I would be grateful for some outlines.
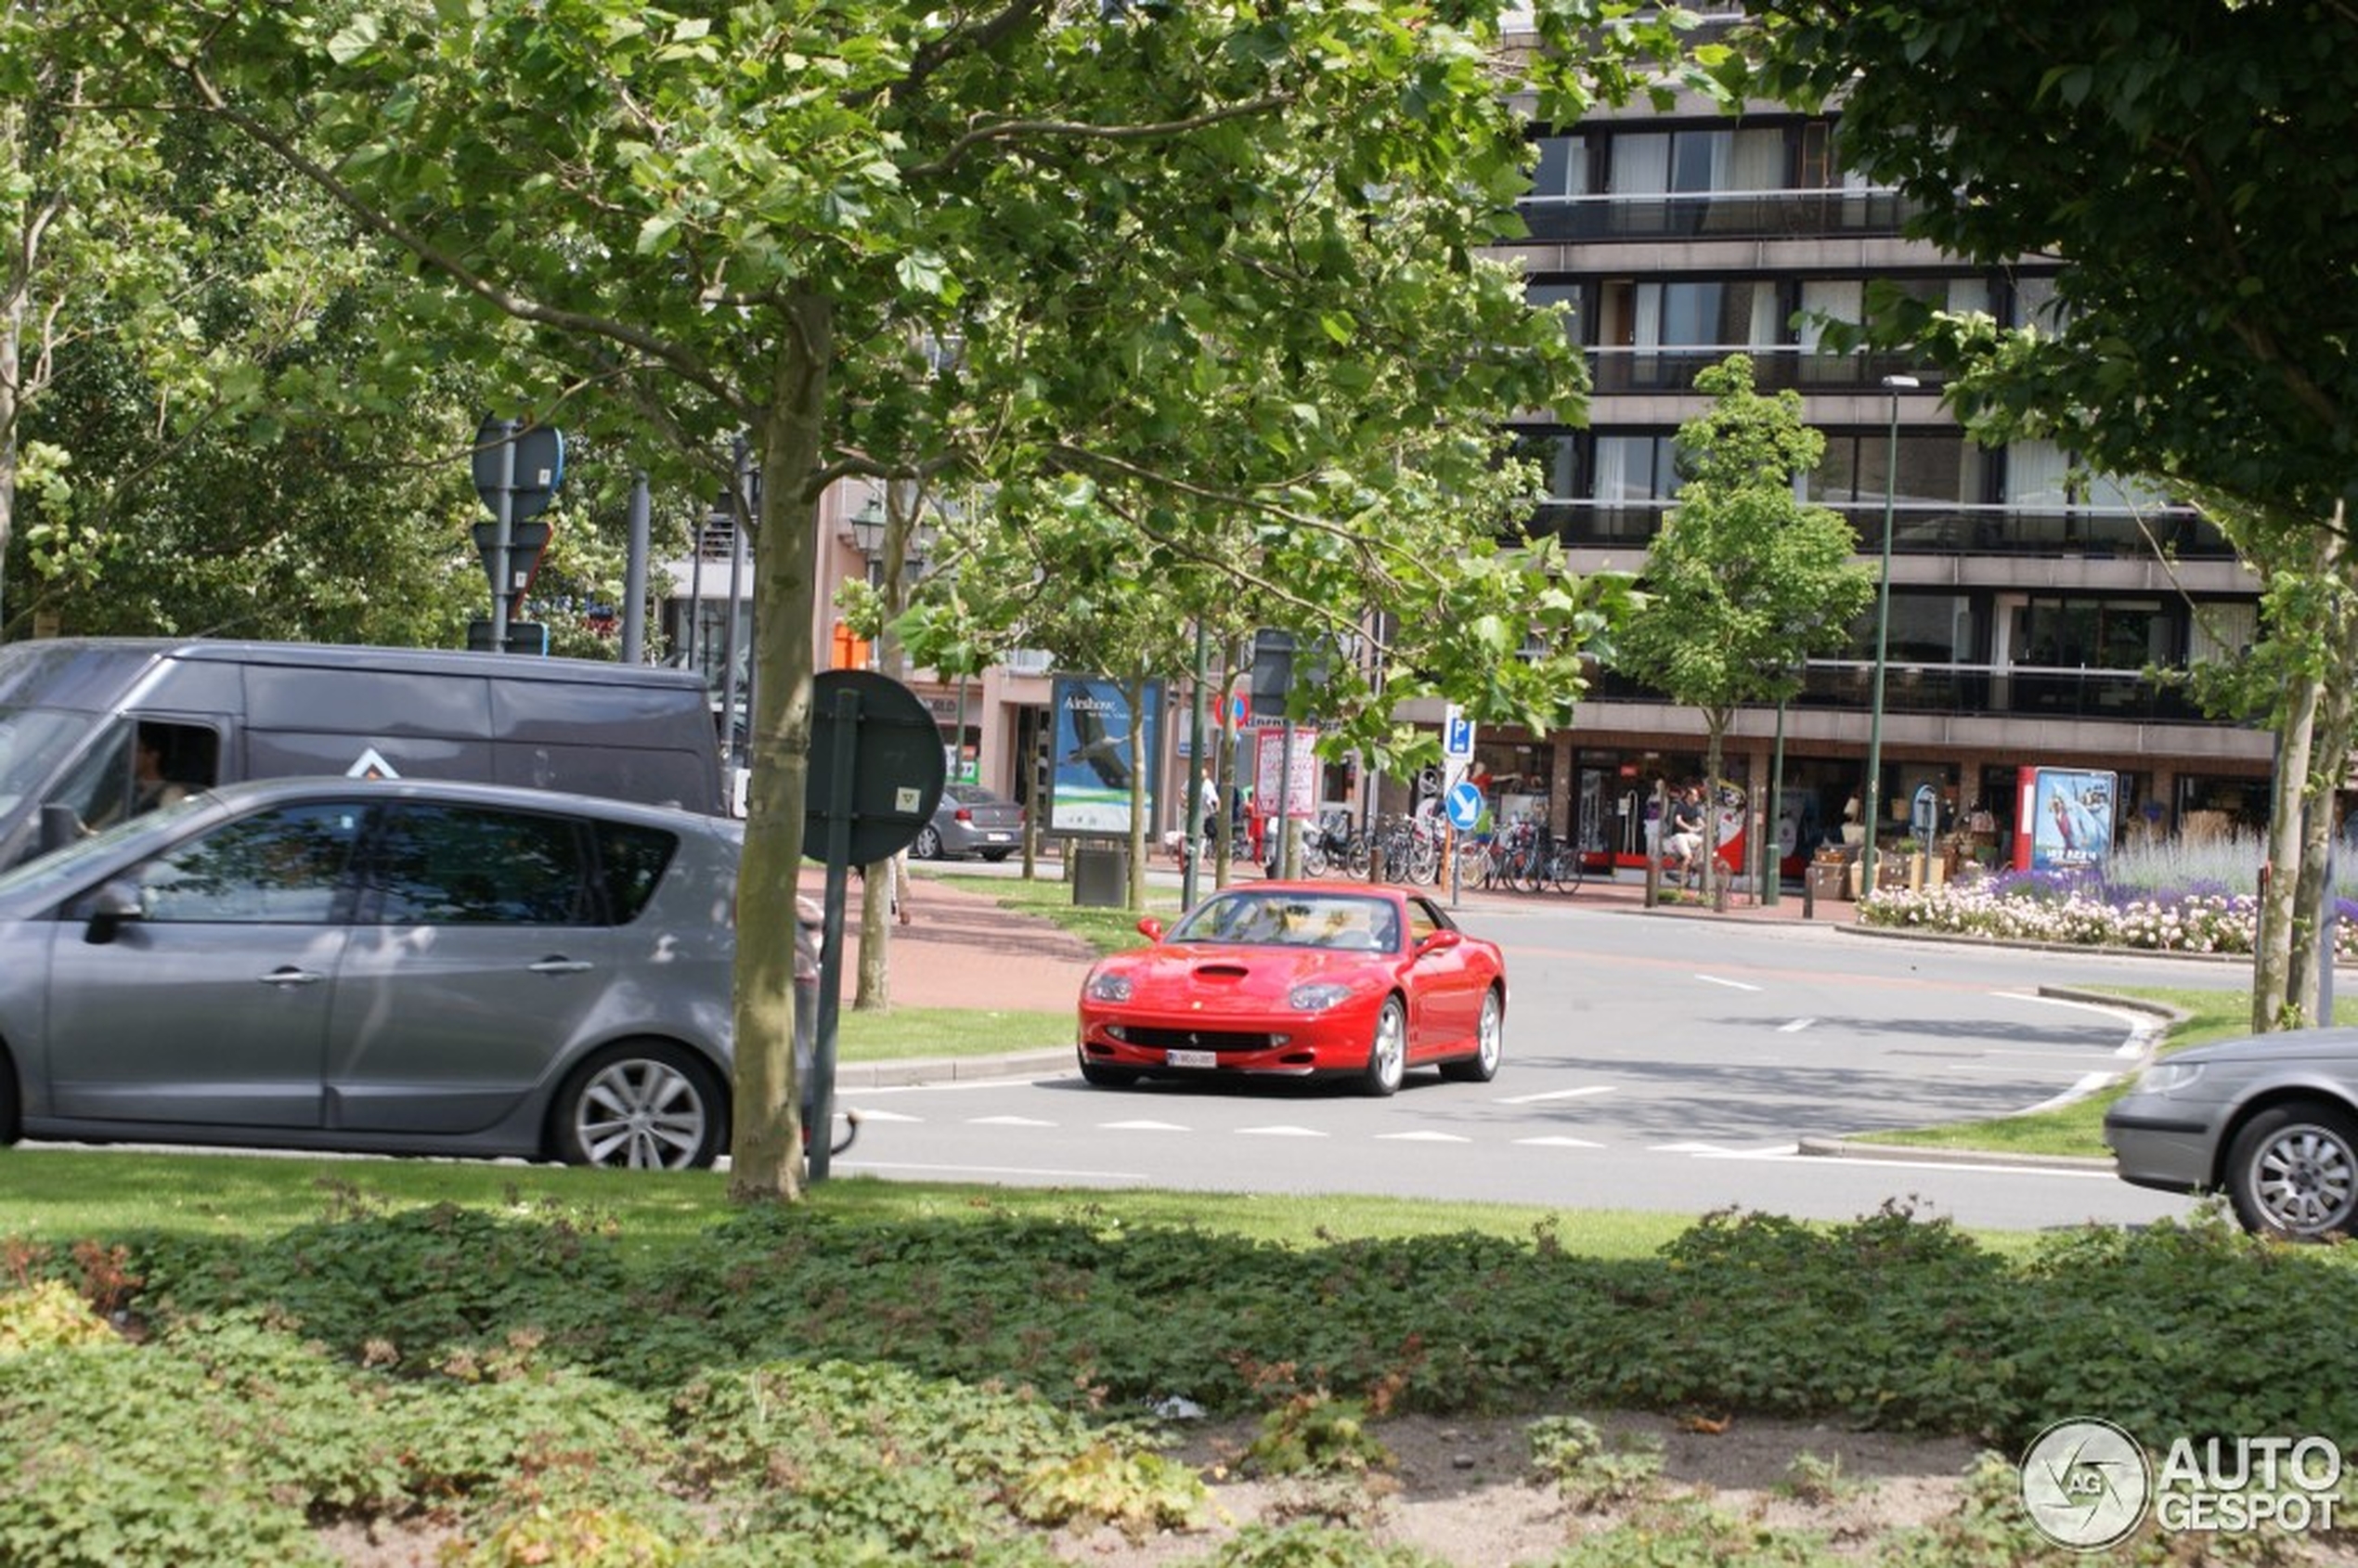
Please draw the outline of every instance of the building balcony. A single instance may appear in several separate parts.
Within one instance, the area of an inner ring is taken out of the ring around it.
[[[1561,242],[1707,239],[1775,240],[1832,237],[1898,236],[1919,206],[1895,189],[1878,188],[1832,188],[1526,197],[1519,206],[1532,240]]]
[[[2235,552],[2215,526],[2191,509],[2174,508],[2142,513],[2121,509],[2042,509],[1900,500],[1893,506],[1892,544],[1894,554],[2151,560],[2157,542],[2185,560],[2233,560]],[[1555,535],[1567,549],[1644,549],[1658,531],[1662,515],[1676,505],[1667,501],[1611,503],[1549,500],[1535,510],[1530,531]],[[1864,554],[1880,553],[1885,502],[1879,499],[1820,502],[1846,517]]]
[[[1595,395],[1691,393],[1697,374],[1738,354],[1750,357],[1756,387],[1762,392],[1781,391],[1887,394],[1883,382],[1887,375],[1919,373],[1915,359],[1898,353],[1829,354],[1794,344],[1596,348],[1587,351]]]
[[[1885,665],[1885,709],[1886,713],[2232,726],[2201,711],[2181,687],[2157,685],[2138,670],[2011,667],[1891,659]],[[1867,714],[1872,706],[1872,660],[1813,660],[1805,671],[1803,690],[1788,706],[1794,709],[1846,709]],[[1582,705],[1632,703],[1658,706],[1666,701],[1663,694],[1617,671],[1597,671]]]

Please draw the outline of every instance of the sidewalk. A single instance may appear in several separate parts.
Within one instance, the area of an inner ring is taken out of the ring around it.
[[[1057,1009],[1072,1004],[1095,955],[1089,945],[1042,917],[1004,910],[985,894],[942,881],[925,865],[913,869],[910,923],[892,931],[891,999],[898,1005],[1015,1010]],[[1760,905],[1748,894],[1733,896],[1724,915],[1694,902],[1645,907],[1642,880],[1586,880],[1574,893],[1525,894],[1462,889],[1454,905],[1447,889],[1424,889],[1453,912],[1477,923],[1484,914],[1509,914],[1546,907],[1688,921],[1730,921],[1855,926],[1857,904],[1821,901],[1806,915],[1806,901],[1797,891],[1787,891],[1775,905]],[[843,1004],[851,1004],[856,989],[861,886],[855,878],[847,896]],[[1159,891],[1175,891],[1181,879],[1175,870],[1160,863],[1149,871],[1149,881]],[[817,899],[823,893],[823,875],[813,866],[804,871],[800,889]],[[1050,861],[1040,867],[1043,878],[1060,878],[1062,866]],[[1257,880],[1249,873],[1238,884]]]

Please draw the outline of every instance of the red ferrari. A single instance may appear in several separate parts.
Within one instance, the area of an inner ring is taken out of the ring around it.
[[[1369,1095],[1392,1095],[1410,1068],[1435,1066],[1449,1079],[1487,1082],[1500,1065],[1507,986],[1502,957],[1496,945],[1461,931],[1440,906],[1412,890],[1310,883],[1256,882],[1215,893],[1166,931],[1154,917],[1139,922],[1151,945],[1101,959],[1083,982],[1079,1007],[1079,1066],[1090,1084],[1124,1087],[1144,1076],[1349,1075]]]

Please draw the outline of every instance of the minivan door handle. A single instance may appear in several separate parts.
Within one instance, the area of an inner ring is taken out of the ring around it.
[[[260,983],[276,987],[302,986],[318,983],[325,978],[321,973],[299,968],[292,965],[284,965],[258,978]]]
[[[530,972],[546,975],[561,975],[586,972],[594,966],[588,961],[572,960],[557,955],[553,955],[528,965]]]

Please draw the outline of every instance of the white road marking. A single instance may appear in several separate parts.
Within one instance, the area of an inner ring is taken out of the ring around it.
[[[1601,1148],[1607,1146],[1591,1141],[1570,1137],[1550,1135],[1513,1140],[1518,1147],[1547,1147],[1574,1148]]]
[[[967,1124],[981,1126],[1002,1126],[1044,1128],[1057,1125],[1052,1121],[1012,1115],[1000,1115],[968,1119]]]
[[[837,1169],[916,1172],[946,1174],[1147,1182],[1156,1179],[1145,1173],[1060,1168],[1004,1167],[958,1164],[937,1164],[854,1159],[835,1161]]]
[[[1560,1099],[1587,1096],[1611,1092],[1615,1086],[1607,1083],[1501,1098],[1495,1103],[1509,1105],[1524,1105]]]
[[[1322,1130],[1281,1124],[1257,1127],[1243,1127],[1234,1130],[1238,1134],[1246,1135],[1262,1135],[1320,1138],[1329,1135]]]
[[[1183,1125],[1153,1121],[1131,1121],[1101,1123],[1101,1130],[1161,1132],[1186,1132],[1192,1130]]]
[[[1692,1150],[1697,1158],[1709,1159],[1750,1160],[1766,1156],[1798,1155],[1798,1145],[1790,1139],[1782,1142],[1766,1145],[1754,1148],[1731,1148],[1711,1146],[1701,1146]]]
[[[2075,1102],[2111,1082],[2118,1075],[2105,1072],[2091,1072],[2080,1077],[2072,1087],[2051,1098],[2035,1105],[2017,1114],[2028,1115]]]
[[[887,1110],[869,1109],[863,1106],[857,1108],[863,1122],[887,1123],[921,1123],[925,1119],[921,1117]],[[837,1096],[838,1108],[842,1108],[841,1096]]]
[[[1779,1027],[1776,1032],[1782,1033],[1795,1033],[1812,1026],[1817,1020],[1811,1017],[1804,1017],[1792,1020]]]
[[[1872,1161],[1823,1161],[1828,1163],[1870,1164],[1878,1169],[1935,1171],[1952,1174],[1974,1173],[2096,1180],[2109,1182],[2118,1179],[2112,1171],[1988,1163],[1949,1163],[1876,1159]],[[1825,1158],[1791,1151],[1779,1153],[1722,1153],[1724,1159],[1809,1164],[1822,1161]]]
[[[1464,1144],[1472,1141],[1465,1136],[1432,1131],[1417,1131],[1413,1132],[1377,1134],[1378,1141],[1411,1141]]]
[[[1700,981],[1745,991],[1758,991],[1762,990],[1761,986],[1721,978],[1706,974],[1698,973],[1693,978]]]

